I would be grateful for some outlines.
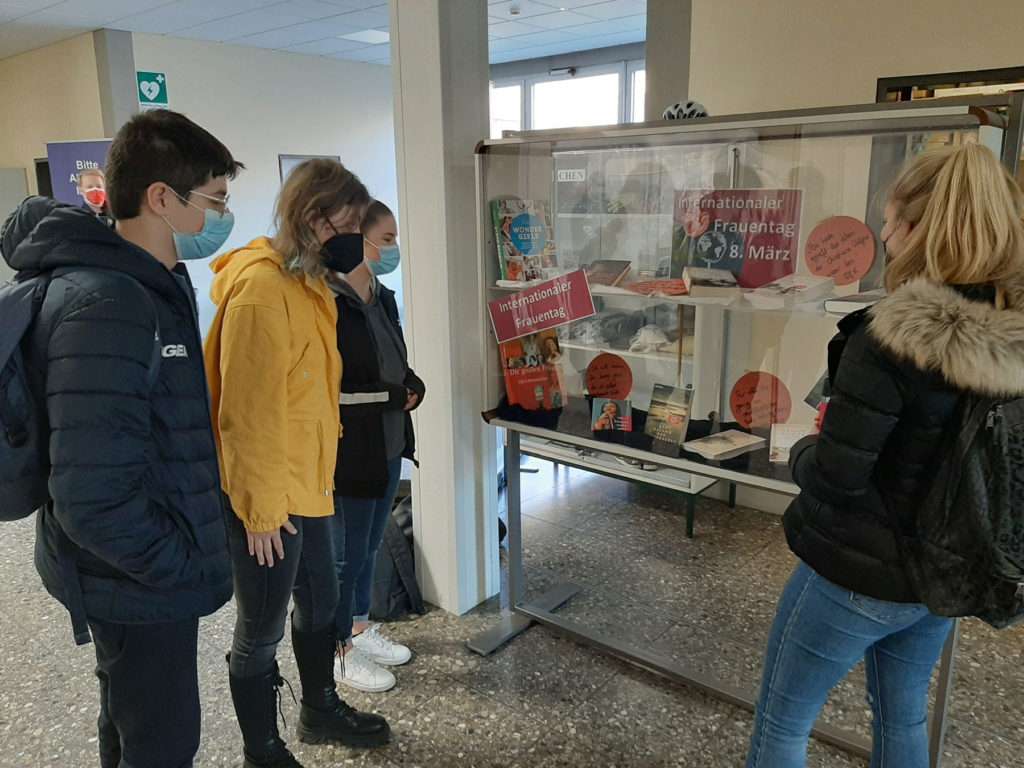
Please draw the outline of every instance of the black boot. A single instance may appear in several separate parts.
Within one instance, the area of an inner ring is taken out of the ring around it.
[[[367,748],[385,746],[390,740],[390,729],[386,719],[377,715],[357,712],[338,697],[334,676],[334,660],[337,647],[335,627],[332,625],[316,632],[307,633],[296,630],[293,623],[292,628],[293,648],[298,666],[302,689],[301,709],[298,736],[301,743],[320,744],[334,742],[353,748]]]
[[[269,672],[254,677],[239,678],[229,674],[230,688],[236,716],[242,732],[244,744],[244,759],[243,768],[303,768],[286,747],[278,732],[277,723],[280,689],[284,682],[276,663]]]

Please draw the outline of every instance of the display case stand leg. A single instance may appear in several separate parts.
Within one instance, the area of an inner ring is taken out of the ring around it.
[[[694,537],[694,529],[696,506],[696,495],[691,493],[687,497],[686,526],[686,536],[692,540]]]
[[[736,509],[736,505],[737,487],[735,483],[729,483],[729,492],[728,501],[730,509],[734,510]]]
[[[521,466],[520,433],[509,430],[506,434],[506,442],[504,459],[506,482],[508,560],[509,609],[504,612],[498,624],[467,641],[467,647],[474,652],[484,656],[489,655],[506,643],[526,630],[534,623],[530,617],[519,612],[525,593],[525,574],[522,556],[521,473],[525,470]],[[557,585],[531,601],[530,608],[546,612],[554,611],[578,593],[581,589],[577,585],[566,583]]]

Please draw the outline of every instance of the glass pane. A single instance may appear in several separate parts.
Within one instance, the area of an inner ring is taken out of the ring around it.
[[[928,146],[979,140],[974,120],[927,115],[914,124],[879,123],[876,133],[860,125],[810,124],[795,132],[791,126],[682,131],[669,126],[655,134],[619,136],[614,132],[496,147],[484,155],[481,180],[489,209],[480,213],[490,228],[484,259],[488,300],[529,288],[521,282],[586,269],[597,315],[553,328],[503,348],[491,343],[486,400],[505,419],[543,427],[556,439],[607,443],[609,455],[625,449],[646,453],[659,473],[689,468],[736,469],[764,487],[792,482],[783,456],[786,441],[812,428],[823,396],[818,392],[838,314],[857,304],[846,297],[880,288],[884,261],[879,233],[884,192],[905,161]],[[746,434],[756,450],[717,453],[724,465],[680,444],[729,429]],[[661,416],[673,399],[690,397],[690,428],[679,435]],[[532,212],[523,223],[512,217],[506,228],[502,207]],[[576,87],[582,81],[565,80],[547,86]],[[777,459],[770,454],[774,431]],[[520,326],[543,322],[529,317]]]
[[[632,76],[631,122],[644,122],[645,116],[646,69],[641,69],[634,72]]]
[[[518,131],[522,129],[522,103],[521,98],[522,86],[518,84],[496,87],[492,85],[490,89],[490,138],[495,139],[502,137],[502,132],[506,130]]]
[[[532,88],[533,108],[532,128],[537,130],[569,127],[611,125],[619,122],[619,96],[620,78],[617,73],[603,74],[537,83]]]

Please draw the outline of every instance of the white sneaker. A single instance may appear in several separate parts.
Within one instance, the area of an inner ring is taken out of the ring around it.
[[[343,655],[337,655],[335,661],[335,677],[341,684],[359,691],[370,693],[382,693],[390,690],[396,686],[396,678],[390,671],[380,666],[358,649],[354,647]]]
[[[382,635],[380,624],[373,624],[367,630],[353,638],[353,646],[361,651],[378,665],[389,666],[400,666],[410,662],[412,655],[411,650],[406,646],[393,642]]]

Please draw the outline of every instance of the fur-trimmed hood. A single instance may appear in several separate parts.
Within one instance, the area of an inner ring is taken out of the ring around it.
[[[905,284],[870,310],[869,333],[885,350],[912,363],[921,370],[938,372],[955,388],[990,397],[1024,397],[1024,276],[1000,287],[1005,295],[1006,309],[997,309],[992,303],[971,299],[955,288],[919,278]]]

